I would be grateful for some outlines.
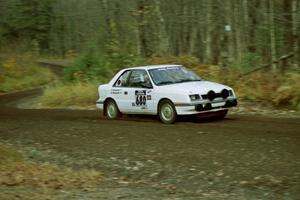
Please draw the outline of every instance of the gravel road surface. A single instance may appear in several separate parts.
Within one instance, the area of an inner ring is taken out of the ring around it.
[[[38,89],[27,92],[13,94],[0,97],[0,141],[11,143],[21,146],[36,160],[43,162],[50,162],[75,168],[91,168],[101,171],[106,179],[100,191],[104,194],[102,199],[182,199],[186,200],[193,199],[300,199],[300,118],[229,114],[225,120],[217,121],[196,121],[188,119],[183,119],[172,125],[161,124],[155,117],[126,116],[119,120],[112,121],[104,119],[99,111],[89,110],[27,109],[16,109],[13,105],[22,98],[38,95],[42,90]]]

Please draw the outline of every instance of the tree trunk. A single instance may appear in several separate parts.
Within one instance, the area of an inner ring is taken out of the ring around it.
[[[299,12],[300,12],[299,8],[300,4],[299,0],[293,0],[292,3],[292,22],[293,26],[292,26],[293,44],[294,59],[293,63],[295,67],[300,66],[299,53],[300,55],[299,48],[299,30],[300,16]],[[298,13],[298,17],[297,15]]]
[[[234,25],[232,17],[233,14],[232,3],[231,1],[226,1],[225,4],[225,25],[227,26],[225,30],[226,37],[226,41],[225,45],[227,45],[227,59],[229,64],[231,64],[234,62],[235,54],[235,48],[234,33],[234,29],[233,31],[234,26],[232,25]]]
[[[205,58],[204,62],[207,63],[212,63],[213,58],[212,57],[212,43],[213,25],[212,15],[213,7],[213,1],[208,0],[206,3],[207,7],[206,20],[206,25],[207,29],[206,31],[205,50]]]
[[[162,14],[161,9],[161,4],[159,0],[155,0],[155,14],[157,15],[158,21],[158,45],[157,50],[158,48],[158,54],[162,56],[162,55],[166,55],[168,53],[169,43],[169,39],[167,34],[166,31],[165,21]]]
[[[243,18],[243,25],[242,23],[243,28],[242,33],[243,31],[243,45],[247,54],[248,50],[249,40],[249,21],[248,4],[248,0],[243,0],[242,4]]]
[[[139,45],[140,49],[139,51],[143,57],[147,57],[151,55],[150,54],[148,47],[148,42],[146,36],[146,27],[145,12],[146,14],[145,1],[143,0],[139,0],[138,3],[137,7],[138,15],[137,21],[138,25],[138,33]]]
[[[269,18],[270,36],[270,41],[271,55],[271,59],[272,61],[276,60],[277,53],[276,50],[276,38],[275,31],[274,14],[274,0],[269,0]],[[272,69],[275,70],[277,69],[277,64],[275,63],[272,64]]]
[[[242,42],[242,37],[241,30],[242,32],[241,18],[242,20],[241,9],[240,2],[236,2],[234,6],[234,29],[236,45],[236,53],[235,58],[236,56],[236,62],[240,64],[242,61],[242,56],[244,52],[244,50]]]

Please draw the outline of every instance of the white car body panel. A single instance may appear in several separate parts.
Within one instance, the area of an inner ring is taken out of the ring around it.
[[[103,110],[105,101],[110,98],[115,101],[121,113],[132,114],[151,114],[156,115],[158,112],[158,104],[163,99],[167,99],[174,103],[177,115],[188,115],[226,110],[230,107],[236,106],[236,96],[232,88],[228,86],[204,80],[199,81],[178,83],[159,86],[155,85],[148,71],[150,69],[169,67],[182,67],[179,65],[159,65],[157,66],[150,66],[130,68],[124,69],[117,73],[108,84],[100,85],[98,89],[99,97],[96,104],[99,109]],[[114,85],[121,75],[128,70],[146,70],[152,84],[153,88],[131,87],[118,87]],[[225,99],[221,97],[217,97],[212,100],[201,98],[192,102],[189,95],[199,94],[200,96],[208,94],[209,91],[214,91],[217,95],[224,89],[231,91],[231,95]],[[204,105],[209,104],[211,105],[211,109],[198,111],[195,106],[200,104]],[[138,97],[143,99],[143,103],[145,100],[145,105],[140,105],[135,101]],[[234,102],[235,106],[224,107],[227,102]]]

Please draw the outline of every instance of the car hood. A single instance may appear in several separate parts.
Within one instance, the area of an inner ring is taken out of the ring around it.
[[[218,83],[207,81],[197,81],[193,82],[189,82],[174,84],[167,85],[161,86],[164,89],[169,91],[173,91],[185,93],[190,94],[207,94],[207,92],[211,90],[217,93],[221,92],[224,89],[233,90],[229,87]]]

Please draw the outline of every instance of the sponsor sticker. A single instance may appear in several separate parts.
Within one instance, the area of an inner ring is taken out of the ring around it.
[[[121,92],[121,89],[112,89],[111,92],[111,94],[121,94],[122,90]]]

